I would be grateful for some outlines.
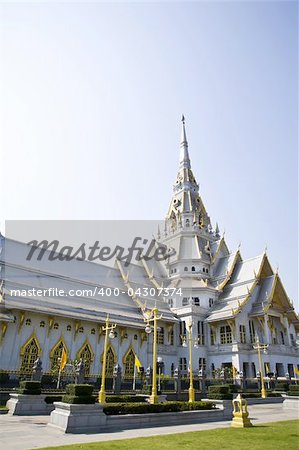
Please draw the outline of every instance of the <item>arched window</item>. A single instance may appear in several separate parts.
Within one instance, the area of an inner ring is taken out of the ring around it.
[[[192,270],[191,268],[192,272],[195,272],[195,266],[192,266]]]
[[[113,375],[113,371],[115,363],[116,365],[116,360],[112,347],[109,347],[107,351],[106,366],[106,376],[108,377],[112,377]]]
[[[185,297],[187,298],[183,298],[182,302],[182,306],[187,306],[189,303],[189,298]]]
[[[33,337],[21,350],[21,363],[20,372],[28,374],[32,373],[33,366],[35,361],[38,357],[40,352],[39,351],[39,346],[37,341],[35,337]]]
[[[63,347],[64,349],[64,344],[62,340],[60,340],[52,350],[50,353],[51,367],[50,371],[56,372],[59,370],[60,364],[60,359],[62,355]]]
[[[91,334],[94,335],[96,331],[95,332],[95,328],[92,328],[91,330]]]
[[[84,333],[84,328],[82,325],[80,328],[79,326],[78,332],[80,333]]]
[[[25,325],[30,326],[31,324],[31,320],[30,318],[26,319],[25,324]]]
[[[67,325],[67,331],[71,331],[71,325]]]
[[[126,356],[124,361],[125,367],[124,366],[125,372],[124,374],[125,378],[132,378],[134,374],[135,356],[134,351],[131,349]]]
[[[45,321],[41,321],[40,323],[40,327],[43,327],[41,328],[45,327]]]
[[[59,324],[58,323],[54,323],[54,327],[53,328],[57,330],[58,328],[59,330]]]
[[[78,353],[79,359],[82,359],[82,361],[84,365],[84,369],[85,375],[89,375],[90,373],[91,366],[93,359],[93,354],[91,349],[88,343],[86,343]]]
[[[188,271],[188,267],[184,267],[184,271]]]

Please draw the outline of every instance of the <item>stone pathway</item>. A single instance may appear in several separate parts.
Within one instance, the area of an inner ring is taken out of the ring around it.
[[[80,443],[111,440],[171,434],[178,433],[228,427],[231,422],[227,421],[202,423],[177,426],[144,428],[125,430],[117,430],[114,432],[94,434],[65,434],[57,430],[47,426],[49,416],[18,416],[0,415],[0,448],[4,450],[25,450],[53,446],[57,446]],[[299,419],[299,412],[295,410],[287,410],[282,408],[282,404],[267,404],[263,405],[252,405],[248,407],[252,423],[255,424],[275,421]]]

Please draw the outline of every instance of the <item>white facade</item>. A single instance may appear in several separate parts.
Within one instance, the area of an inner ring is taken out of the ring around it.
[[[152,366],[152,333],[147,339],[142,311],[142,301],[125,293],[118,298],[56,298],[18,297],[11,294],[11,289],[35,287],[64,286],[79,288],[109,286],[126,290],[130,287],[172,287],[180,290],[181,294],[164,298],[158,297],[146,298],[147,308],[153,308],[156,303],[163,316],[159,324],[160,329],[158,352],[164,363],[164,373],[169,374],[177,367],[187,372],[188,359],[188,349],[182,345],[190,320],[193,324],[192,337],[196,346],[193,351],[193,368],[195,372],[204,365],[208,375],[212,376],[213,370],[224,366],[231,367],[249,377],[254,377],[259,369],[256,350],[252,346],[257,335],[261,342],[269,345],[268,354],[264,356],[265,371],[276,373],[280,376],[293,375],[298,363],[298,349],[296,338],[299,328],[298,317],[278,275],[273,271],[265,253],[255,258],[243,260],[239,249],[235,252],[230,252],[217,224],[214,230],[199,193],[198,185],[191,170],[184,120],[183,121],[179,170],[164,228],[156,237],[157,243],[163,243],[175,251],[166,264],[141,261],[138,265],[132,264],[126,268],[118,261],[113,269],[85,261],[73,261],[71,265],[72,278],[69,272],[70,265],[57,263],[55,272],[42,261],[39,265],[21,266],[22,256],[28,247],[24,244],[1,237],[1,248],[0,261],[2,268],[1,277],[4,281],[0,304],[0,370],[17,371],[24,366],[24,355],[29,344],[34,339],[38,356],[42,359],[44,372],[51,371],[56,346],[63,342],[70,360],[84,358],[89,351],[89,375],[100,375],[104,340],[102,328],[107,312],[112,323],[117,323],[117,338],[110,343],[114,357],[113,364],[118,363],[126,371],[126,357],[132,348],[145,368]]]

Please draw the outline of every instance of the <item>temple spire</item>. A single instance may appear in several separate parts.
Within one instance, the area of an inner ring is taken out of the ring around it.
[[[185,118],[183,114],[181,119],[182,123],[181,139],[180,148],[180,168],[189,168],[191,167],[190,162],[188,150],[188,144],[186,135],[185,122]]]

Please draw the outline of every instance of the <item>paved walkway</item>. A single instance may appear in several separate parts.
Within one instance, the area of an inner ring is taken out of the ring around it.
[[[217,428],[224,428],[229,426],[231,422],[226,421],[176,426],[132,429],[128,430],[122,430],[106,433],[73,435],[75,434],[65,434],[60,431],[47,426],[49,416],[18,416],[0,415],[0,448],[4,450],[26,450],[36,448],[100,441],[162,435],[195,431]],[[252,405],[248,407],[251,419],[254,424],[277,421],[299,419],[299,412],[295,410],[290,410],[282,409],[282,404],[268,404],[264,405]]]

